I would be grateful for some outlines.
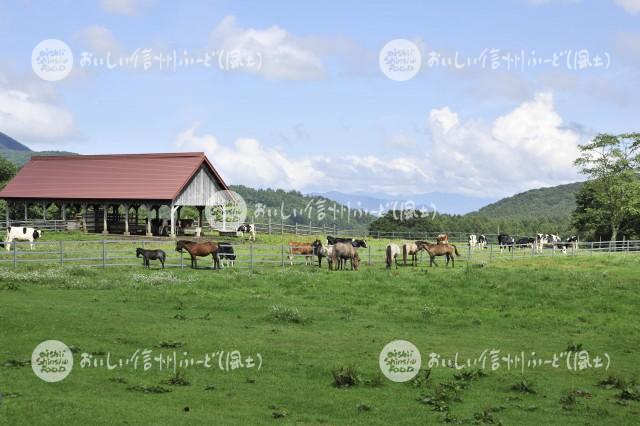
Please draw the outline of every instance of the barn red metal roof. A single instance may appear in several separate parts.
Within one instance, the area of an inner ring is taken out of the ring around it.
[[[174,200],[204,163],[224,189],[229,189],[220,176],[202,152],[183,153],[133,154],[103,155],[52,156],[33,157],[17,174],[0,193],[0,198],[10,199],[111,200]]]

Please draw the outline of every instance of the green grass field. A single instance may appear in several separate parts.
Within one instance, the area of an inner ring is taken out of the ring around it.
[[[207,270],[143,270],[134,257],[131,266],[100,268],[61,267],[32,264],[0,268],[0,424],[87,423],[123,424],[160,423],[271,424],[275,423],[328,424],[429,424],[442,422],[524,424],[636,424],[640,411],[638,373],[640,255],[617,254],[609,256],[558,256],[496,260],[483,267],[429,268],[404,267],[387,272],[380,261],[357,272],[320,269],[301,265],[283,268]],[[543,366],[508,371],[504,363],[494,372],[489,358],[485,370],[436,367],[426,371],[430,352],[462,360],[477,358],[484,349],[499,349],[502,355],[536,352],[544,360],[569,349],[584,349],[592,356],[609,354],[611,368],[589,368],[579,371]],[[141,368],[80,368],[81,353],[88,353],[97,359],[130,358],[137,349],[170,355],[175,352],[200,359],[207,353],[238,350],[243,356],[261,354],[263,366],[228,371],[196,365],[179,369],[181,373]],[[423,371],[410,383],[394,383],[379,374],[378,357],[384,345],[397,338],[412,341],[422,353]],[[47,383],[37,378],[26,361],[40,341],[58,339],[74,349],[74,371],[60,383]],[[342,381],[353,386],[336,387],[332,371],[353,368]],[[280,244],[283,240],[273,235],[257,243]],[[374,242],[376,248],[387,242]]]

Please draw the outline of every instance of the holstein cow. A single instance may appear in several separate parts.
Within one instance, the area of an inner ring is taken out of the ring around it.
[[[313,256],[317,255],[318,248],[322,246],[320,240],[316,240],[312,243],[300,242],[289,242],[289,256],[290,264],[293,265],[294,256],[305,256],[305,265],[312,264],[313,260]]]
[[[573,249],[573,250],[577,250],[578,246],[578,237],[574,235],[575,236],[568,237],[566,240],[567,243],[570,243]]]
[[[396,244],[390,242],[387,246],[385,251],[386,255],[386,268],[389,269],[391,268],[391,263],[395,261],[395,266],[398,270],[398,259],[397,259],[401,252],[400,247]]]
[[[448,244],[448,235],[445,233],[441,234],[439,234],[436,238],[436,243],[439,244]]]
[[[252,241],[250,240],[256,241],[256,237],[255,224],[245,223],[243,224],[242,224],[237,228],[237,232],[242,232],[244,236],[244,234],[248,233],[249,235],[249,240]]]
[[[485,235],[481,234],[478,238],[478,247],[482,248],[486,248],[487,244],[487,239]]]
[[[510,236],[507,234],[501,234],[499,235],[498,236],[498,243],[500,250],[501,254],[506,247],[510,252],[514,244],[514,238]]]
[[[218,244],[219,250],[218,248],[218,253],[220,261],[222,267],[229,267],[229,266],[233,267],[236,259],[236,255],[233,247],[231,243],[227,242],[222,242]]]
[[[536,242],[536,238],[530,237],[524,237],[517,240],[516,245],[517,247],[522,249],[527,248],[533,248]]]
[[[22,227],[12,226],[7,229],[7,233],[4,246],[8,252],[10,250],[11,242],[16,241],[28,241],[30,244],[30,249],[34,250],[34,241],[42,237],[43,231],[34,228],[28,227]]]
[[[339,237],[327,236],[327,244],[332,246],[338,243],[350,243],[353,247],[358,248],[368,248],[366,240],[361,239],[345,238]]]
[[[477,236],[474,234],[472,234],[468,236],[468,244],[470,248],[475,248],[477,244]]]
[[[341,270],[346,260],[351,260],[351,269],[358,271],[359,266],[360,262],[360,258],[355,247],[353,245],[346,243],[337,243],[334,247],[331,264],[335,270],[336,266]]]

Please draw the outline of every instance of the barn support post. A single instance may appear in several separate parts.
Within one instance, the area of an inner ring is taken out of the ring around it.
[[[7,229],[8,229],[10,225],[10,203],[7,199],[6,204],[5,219],[5,223]]]
[[[171,204],[170,209],[170,237],[175,238],[176,234],[176,212],[179,211],[179,206],[175,206],[174,204]]]
[[[128,236],[130,235],[129,226],[129,208],[130,208],[129,204],[126,203],[122,206],[124,206],[125,214],[124,218],[125,220],[125,229],[123,235]]]
[[[81,206],[81,211],[82,229],[84,233],[87,233],[88,232],[86,220],[87,205],[86,203],[82,203]]]
[[[43,220],[47,221],[47,203],[45,202],[42,203],[43,213]]]
[[[151,221],[150,217],[151,213],[151,206],[148,204],[144,204],[146,205],[143,205],[146,211],[146,220],[145,227],[146,231],[145,235],[149,237],[150,236],[152,236],[151,229]]]
[[[108,228],[108,207],[110,207],[106,204],[104,204],[102,205],[103,209],[103,229],[102,234],[106,234],[105,235],[109,233]]]

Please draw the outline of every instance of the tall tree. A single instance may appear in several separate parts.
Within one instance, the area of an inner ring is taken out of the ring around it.
[[[590,180],[580,191],[577,195],[577,207],[573,215],[573,223],[580,231],[593,233],[606,232],[613,242],[617,239],[624,223],[630,223],[629,219],[640,215],[640,133],[630,133],[618,135],[600,134],[588,143],[579,146],[581,154],[575,162],[581,173],[587,176]]]

